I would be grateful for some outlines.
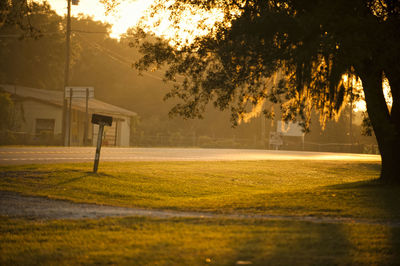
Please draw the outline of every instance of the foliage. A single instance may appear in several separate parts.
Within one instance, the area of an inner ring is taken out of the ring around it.
[[[19,38],[27,32],[13,25],[5,25],[0,28],[0,34],[5,37],[0,39],[0,56],[2,59],[0,63],[0,82],[5,83],[22,85],[50,89],[59,89],[62,85],[64,68],[63,64],[65,55],[64,46],[65,39],[61,26],[62,19],[53,11],[51,11],[49,5],[45,3],[42,5],[36,4],[32,4],[29,15],[29,21],[35,27],[40,29],[41,33],[40,38]]]
[[[14,118],[15,115],[14,110],[14,103],[9,93],[3,92],[0,86],[0,145],[9,144],[11,144],[15,142],[16,138],[11,134],[11,130],[15,129],[15,128],[17,124]]]
[[[12,116],[14,104],[9,94],[4,92],[3,92],[0,87],[0,132],[3,132],[4,130],[8,130],[13,124]]]
[[[137,112],[141,117],[141,121],[137,125],[136,135],[132,137],[166,135],[170,136],[179,134],[188,139],[192,139],[193,135],[200,136],[208,136],[214,138],[244,138],[261,140],[260,118],[244,123],[233,130],[229,122],[229,111],[219,112],[209,107],[203,115],[204,120],[186,121],[179,118],[168,119],[167,112],[178,101],[163,102],[163,97],[167,89],[173,86],[165,86],[162,81],[162,69],[139,76],[136,71],[131,68],[132,62],[138,60],[140,56],[138,50],[129,48],[128,43],[134,41],[129,34],[118,40],[109,37],[110,26],[94,20],[90,17],[80,16],[72,19],[70,84],[74,86],[95,86],[95,97],[106,102]],[[30,15],[31,23],[41,30],[41,38],[35,39],[29,38],[19,39],[23,31],[10,25],[2,27],[0,31],[10,37],[0,39],[0,55],[2,59],[0,63],[0,83],[7,83],[54,90],[62,90],[64,78],[65,39],[64,32],[65,27],[63,18],[52,12],[46,4],[33,8]],[[222,146],[226,144],[218,142],[213,146]]]
[[[146,25],[146,18],[136,33],[136,43],[144,55],[135,66],[142,71],[167,65],[165,79],[176,83],[166,97],[176,97],[182,101],[172,108],[171,113],[193,118],[202,116],[207,104],[212,103],[221,110],[231,109],[233,125],[252,116],[249,111],[260,112],[266,99],[279,104],[283,120],[299,121],[306,132],[309,128],[312,110],[318,109],[323,126],[328,119],[337,118],[347,102],[351,101],[355,93],[354,86],[362,82],[368,113],[382,156],[382,180],[399,183],[398,174],[400,168],[398,164],[400,145],[400,49],[400,2],[389,0],[384,1],[368,0],[313,1],[299,0],[218,1],[192,0],[168,1],[158,0],[150,17],[162,16],[166,11],[172,19],[172,29],[180,29],[179,18],[188,9],[197,8],[203,10],[219,9],[224,15],[224,19],[216,23],[207,35],[201,35],[192,42],[184,45],[159,38],[145,39],[154,25],[162,24],[162,19]],[[382,85],[385,78],[390,82],[393,101],[391,110],[386,104]],[[205,27],[202,19],[196,26]]]
[[[49,9],[47,4],[42,5],[34,1],[22,0],[14,0],[10,1],[4,0],[0,2],[0,30],[2,31],[6,28],[17,29],[19,34],[19,38],[40,38],[42,35],[41,29],[32,21],[33,17],[37,13],[37,9],[45,7],[47,10]],[[12,32],[13,35],[16,32]]]
[[[371,121],[366,113],[364,111],[363,115],[362,126],[362,134],[366,136],[371,136],[373,134],[373,130],[372,126]]]
[[[231,107],[234,124],[243,119],[249,107],[256,108],[266,99],[281,103],[283,120],[295,120],[299,117],[304,122],[303,127],[308,128],[312,108],[320,110],[322,121],[339,116],[342,105],[347,101],[354,90],[351,83],[343,82],[342,75],[347,74],[350,80],[358,79],[360,70],[355,67],[370,53],[380,52],[378,64],[384,65],[389,57],[388,51],[395,55],[397,35],[389,22],[389,18],[397,19],[398,5],[390,0],[379,6],[379,1],[337,1],[333,2],[321,1],[310,3],[306,1],[182,1],[172,4],[157,0],[152,15],[161,14],[165,9],[174,10],[173,27],[180,28],[177,19],[189,6],[205,9],[219,8],[224,11],[225,20],[216,24],[207,36],[198,38],[192,43],[175,49],[169,45],[170,41],[159,38],[155,41],[141,43],[141,51],[145,54],[136,66],[141,70],[146,70],[153,66],[159,67],[165,63],[170,66],[165,74],[166,80],[175,81],[179,75],[185,76],[184,82],[176,85],[167,96],[180,98],[184,101],[172,109],[171,113],[191,117],[200,117],[209,101],[222,110]],[[396,36],[384,45],[376,40],[386,36],[392,32]],[[143,33],[139,29],[137,33],[138,38],[143,38]],[[143,23],[145,30],[151,31],[151,27]],[[277,75],[279,80],[269,84]],[[198,27],[205,26],[199,22]]]

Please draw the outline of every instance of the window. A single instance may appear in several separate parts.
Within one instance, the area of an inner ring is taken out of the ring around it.
[[[36,119],[36,123],[35,134],[38,135],[52,135],[54,134],[55,120],[56,119]]]

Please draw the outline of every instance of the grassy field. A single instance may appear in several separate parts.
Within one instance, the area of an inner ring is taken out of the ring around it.
[[[74,265],[85,264],[166,265],[233,265],[245,262],[255,265],[395,265],[400,261],[400,229],[377,225],[331,224],[315,224],[304,222],[278,221],[243,221],[212,219],[208,220],[190,219],[171,219],[167,220],[140,218],[109,218],[98,220],[56,221],[34,221],[2,219],[0,223],[1,237],[0,265],[30,264]]]
[[[102,163],[99,175],[90,173],[92,164],[77,164],[0,167],[0,187],[4,190],[9,190],[31,195],[38,195],[80,202],[86,202],[119,206],[169,209],[191,211],[208,211],[222,213],[264,213],[282,215],[304,215],[384,219],[400,218],[400,213],[395,211],[400,202],[400,188],[377,185],[373,180],[379,176],[379,167],[378,163],[286,161],[251,161],[248,162],[162,162]]]
[[[119,206],[166,209],[186,211],[209,211],[217,213],[250,213],[295,216],[339,217],[354,218],[355,223],[315,223],[291,220],[209,219],[106,218],[97,220],[34,220],[2,218],[0,222],[0,264],[119,264],[142,265],[230,265],[250,263],[254,265],[312,265],[343,264],[396,265],[400,259],[400,227],[386,224],[400,222],[400,187],[380,185],[374,181],[379,175],[379,163],[296,161],[246,161],[240,162],[156,162],[102,163],[98,174],[90,173],[92,164],[0,166],[0,189],[31,195],[37,195],[80,202],[87,202]],[[357,223],[360,219],[367,223]]]

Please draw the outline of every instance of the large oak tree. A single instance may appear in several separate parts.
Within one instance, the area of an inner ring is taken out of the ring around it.
[[[181,44],[177,39],[154,39],[150,41],[136,40],[144,56],[136,63],[137,69],[144,70],[167,65],[165,79],[172,81],[180,79],[166,97],[176,97],[183,100],[172,109],[172,113],[190,117],[200,117],[207,104],[212,103],[220,109],[231,108],[234,123],[244,119],[249,106],[258,108],[265,99],[282,104],[283,119],[300,120],[307,129],[312,108],[320,111],[322,121],[338,116],[342,107],[354,94],[353,81],[361,80],[367,106],[367,111],[375,133],[382,159],[381,178],[383,182],[400,182],[400,2],[387,0],[337,0],[333,1],[319,0],[312,1],[304,0],[235,0],[223,1],[187,0],[167,1],[157,0],[150,15],[154,19],[159,14],[167,12],[174,28],[179,28],[182,15],[189,10],[196,12],[222,10],[224,18],[215,24],[208,34],[200,36],[193,41]],[[388,78],[394,103],[391,107],[386,104],[382,87],[382,80]],[[279,82],[271,83],[271,79],[277,76],[283,77]],[[138,30],[136,36],[143,37],[144,33]],[[201,21],[195,26],[207,27]],[[151,24],[145,31],[151,30]]]

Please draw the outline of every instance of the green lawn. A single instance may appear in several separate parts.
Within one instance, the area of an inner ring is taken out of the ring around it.
[[[109,218],[98,220],[58,221],[46,222],[2,219],[0,223],[1,236],[0,241],[1,250],[0,257],[0,265],[30,264],[74,265],[81,264],[174,265],[234,265],[239,261],[246,261],[257,265],[396,265],[400,260],[400,228],[375,225],[331,224],[315,224],[306,222],[233,220],[209,219],[174,219],[166,220],[139,218]]]
[[[102,163],[99,174],[90,173],[92,164],[76,164],[0,167],[0,186],[2,190],[10,190],[32,195],[38,195],[81,202],[87,202],[120,206],[198,211],[208,211],[222,213],[264,213],[282,215],[295,215],[334,216],[377,219],[400,219],[400,212],[396,211],[400,203],[400,188],[375,184],[373,180],[379,176],[379,163],[300,161],[250,161],[248,162],[143,162],[121,163]]]
[[[248,213],[305,216],[305,215],[355,218],[355,223],[316,223],[288,220],[214,219],[155,219],[136,217],[128,218],[107,218],[96,220],[34,220],[2,218],[0,222],[0,265],[27,264],[115,264],[148,265],[232,265],[250,262],[254,265],[329,265],[358,264],[371,265],[396,265],[400,260],[400,227],[392,224],[400,222],[400,187],[381,185],[374,181],[379,175],[379,163],[302,161],[246,161],[240,162],[158,162],[102,163],[98,174],[90,173],[92,164],[5,166],[0,167],[0,189],[75,201],[133,207],[215,212],[220,213]],[[368,223],[357,223],[359,219]]]

